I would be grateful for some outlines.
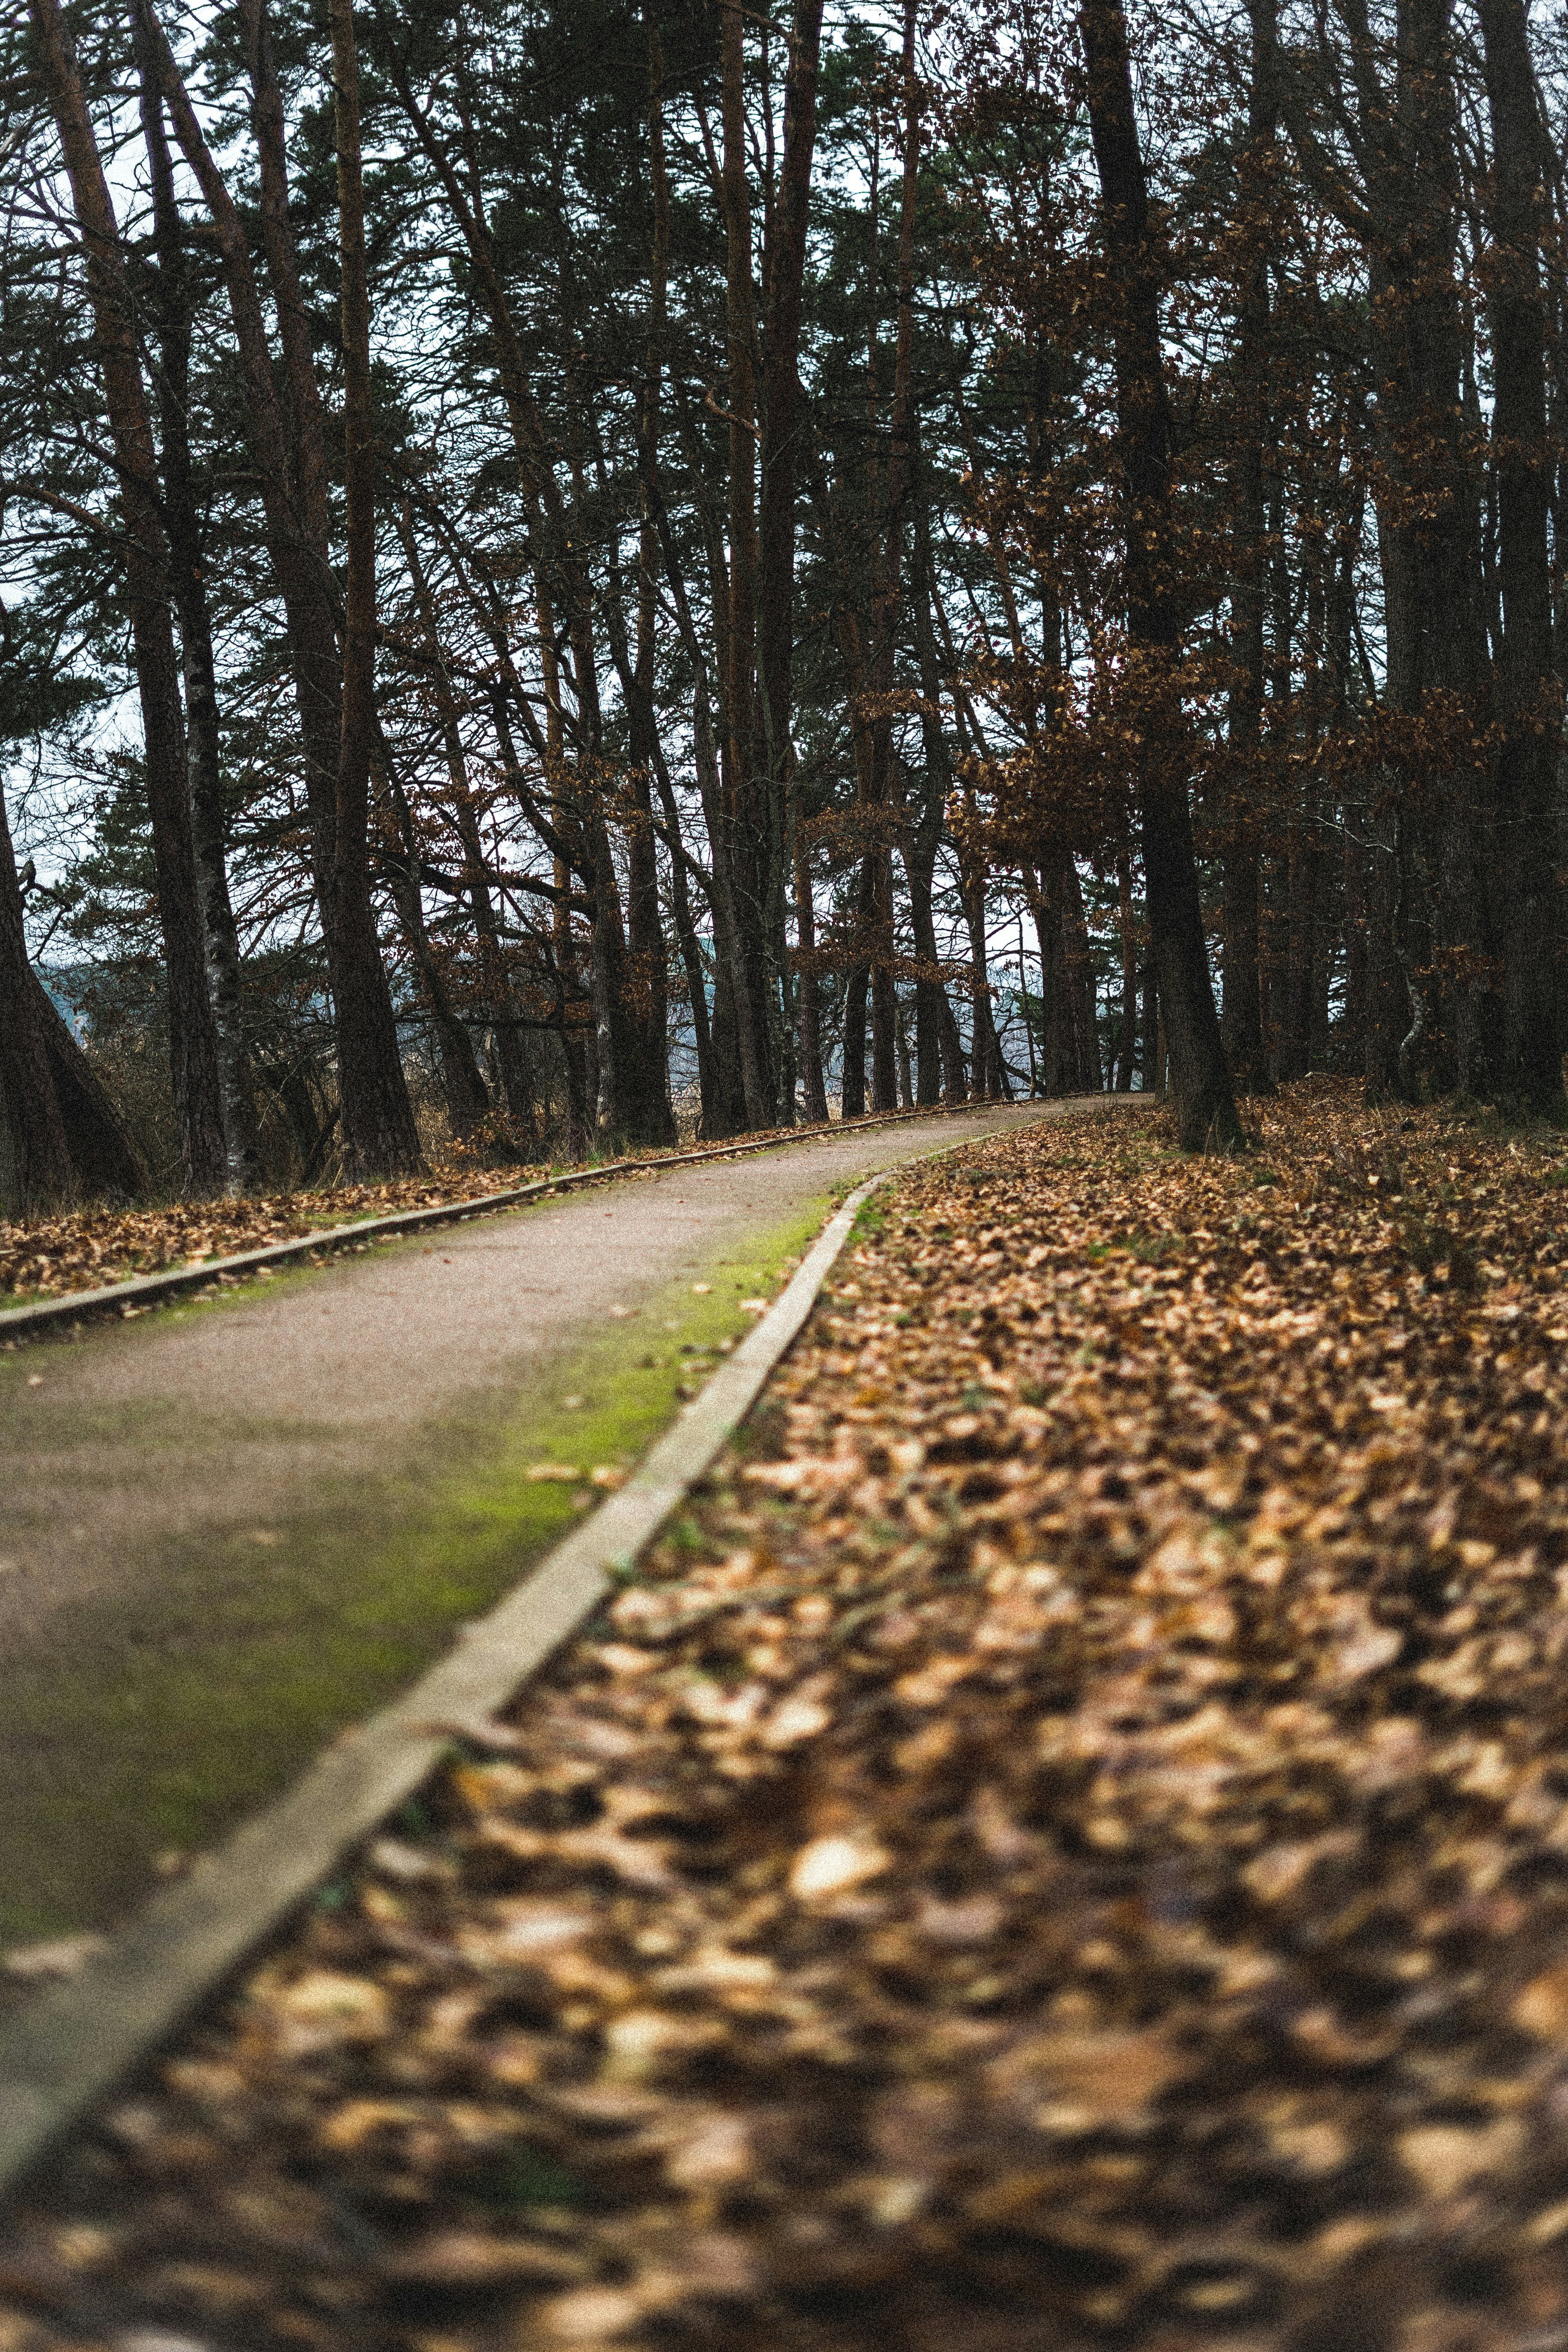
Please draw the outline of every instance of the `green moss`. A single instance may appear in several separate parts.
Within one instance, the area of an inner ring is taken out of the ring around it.
[[[590,1484],[531,1479],[533,1465],[631,1467],[731,1342],[752,1323],[739,1301],[775,1288],[822,1223],[826,1199],[709,1262],[701,1295],[685,1279],[644,1301],[637,1316],[530,1374],[501,1413],[490,1404],[455,1410],[415,1434],[386,1472],[319,1484],[308,1509],[255,1525],[161,1540],[112,1593],[67,1604],[50,1622],[48,1643],[5,1662],[0,1740],[0,1943],[108,1923],[143,1896],[161,1853],[198,1850],[284,1787],[332,1733],[388,1700],[444,1648],[455,1626],[488,1609],[595,1498]],[[71,1436],[101,1435],[110,1460],[134,1444],[134,1476],[166,1475],[170,1450],[199,1446],[204,1432],[188,1412],[152,1402],[71,1419]],[[0,1354],[1,1428],[37,1354]],[[163,1310],[170,1318],[242,1310],[256,1286]],[[212,1434],[266,1442],[270,1425],[238,1414],[212,1413]],[[267,1284],[310,1282],[309,1268]]]

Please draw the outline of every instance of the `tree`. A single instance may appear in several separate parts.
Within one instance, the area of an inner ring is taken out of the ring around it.
[[[1213,998],[1200,907],[1186,777],[1179,766],[1183,735],[1171,707],[1172,673],[1180,652],[1179,624],[1169,568],[1173,559],[1169,479],[1171,422],[1159,331],[1159,265],[1134,119],[1124,19],[1119,0],[1088,0],[1079,20],[1086,70],[1085,90],[1102,205],[1102,232],[1115,278],[1114,343],[1125,604],[1131,670],[1147,695],[1137,761],[1137,789],[1152,948],[1170,1049],[1179,1132],[1184,1149],[1228,1148],[1241,1139]]]
[[[116,219],[70,37],[56,0],[30,0],[30,16],[38,62],[59,139],[86,254],[87,279],[119,480],[124,527],[124,568],[145,747],[146,775],[167,971],[170,1046],[184,1186],[195,1193],[223,1190],[227,1172],[215,1024],[207,992],[204,938],[196,887],[182,712],[169,608],[168,557],[154,443],[133,325],[132,307]]]

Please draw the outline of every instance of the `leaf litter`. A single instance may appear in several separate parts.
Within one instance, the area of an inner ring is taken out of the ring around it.
[[[511,2352],[574,2345],[1038,2352],[1549,2352],[1568,2339],[1568,1485],[1562,1147],[1479,1134],[1431,1111],[1379,1117],[1320,1082],[1262,1108],[1259,1153],[1236,1162],[1178,1160],[1152,1113],[1092,1114],[969,1149],[901,1176],[725,1462],[606,1611],[247,1979],[63,2156],[0,2243],[0,2352],[56,2352],[162,2330],[208,2347]]]
[[[94,1205],[36,1222],[0,1222],[0,1304],[51,1297],[299,1238],[365,1219],[421,1208],[454,1204],[548,1176],[545,1168],[521,1167],[487,1171],[482,1181],[460,1166],[429,1177],[326,1188],[296,1193],[183,1202],[132,1210]]]

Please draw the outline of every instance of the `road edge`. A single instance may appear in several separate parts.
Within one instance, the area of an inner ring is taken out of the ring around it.
[[[168,1297],[221,1282],[232,1284],[289,1262],[357,1248],[375,1238],[394,1238],[542,1201],[595,1183],[863,1132],[933,1117],[967,1116],[1024,1108],[1037,1097],[1018,1103],[983,1101],[921,1107],[863,1118],[795,1129],[689,1150],[605,1163],[471,1198],[335,1224],[256,1249],[166,1269],[0,1311],[0,1346],[13,1345],[13,1337],[72,1326],[95,1318],[137,1311]]]
[[[399,1700],[339,1736],[282,1798],[242,1826],[179,1882],[153,1896],[126,1929],[78,1976],[28,2003],[0,2032],[0,2201],[9,2197],[75,2123],[182,2024],[398,1804],[417,1790],[466,1724],[478,1729],[588,1617],[710,1466],[744,1417],[807,1318],[866,1200],[901,1170],[983,1138],[965,1138],[880,1171],[848,1193],[767,1312],[652,1447],[625,1486],[561,1542]]]

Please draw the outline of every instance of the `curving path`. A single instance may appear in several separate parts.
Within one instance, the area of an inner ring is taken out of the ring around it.
[[[994,1107],[635,1178],[338,1259],[330,1265],[0,1355],[0,1947],[113,1921],[167,1868],[286,1782],[324,1738],[411,1679],[458,1622],[489,1604],[592,1495],[589,1474],[636,1459],[718,1346],[745,1322],[740,1301],[773,1283],[839,1194],[872,1172],[933,1149],[1050,1116],[1061,1106]],[[543,1461],[583,1472],[580,1479],[530,1476]]]

